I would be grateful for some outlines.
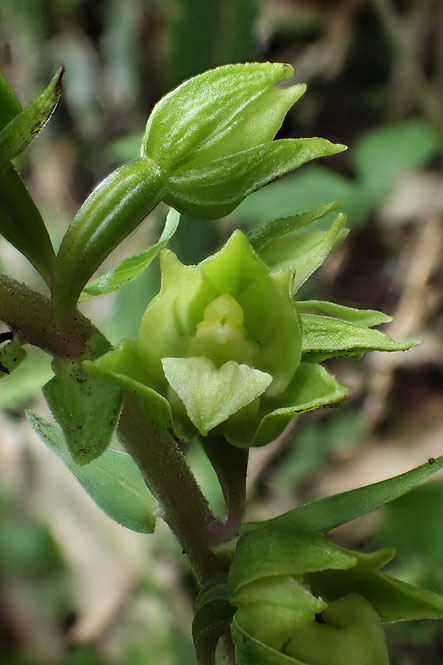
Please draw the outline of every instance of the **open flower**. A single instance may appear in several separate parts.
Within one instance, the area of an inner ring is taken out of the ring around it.
[[[389,665],[382,624],[419,619],[438,619],[443,617],[443,600],[441,596],[412,586],[377,571],[393,558],[395,550],[388,548],[365,554],[343,548],[330,541],[324,534],[269,526],[260,527],[240,537],[229,573],[230,602],[236,609],[231,629],[236,649],[237,662],[267,665]]]
[[[357,355],[372,349],[395,350],[407,348],[411,343],[399,344],[370,327],[389,318],[377,312],[365,311],[314,301],[298,304],[294,299],[294,292],[345,236],[343,215],[339,215],[327,231],[276,233],[252,241],[260,249],[261,257],[242,232],[236,230],[221,250],[195,266],[184,266],[171,251],[165,250],[161,255],[162,284],[160,292],[149,304],[143,318],[137,341],[125,341],[121,346],[88,365],[89,369],[102,374],[134,393],[151,421],[161,428],[173,426],[178,436],[189,440],[198,436],[221,435],[236,446],[259,446],[274,440],[299,413],[342,402],[349,393],[319,362],[335,355]]]

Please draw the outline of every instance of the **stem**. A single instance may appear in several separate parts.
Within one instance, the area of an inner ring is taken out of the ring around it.
[[[173,437],[159,432],[149,425],[131,396],[125,395],[124,408],[119,427],[126,449],[136,461],[144,476],[146,484],[162,506],[164,519],[175,534],[182,545],[200,582],[204,582],[214,575],[220,572],[220,565],[211,549],[214,531],[218,523],[210,511],[207,502],[200,489]]]
[[[216,473],[220,483],[228,511],[228,515],[225,524],[220,524],[216,530],[216,543],[222,543],[232,539],[238,534],[244,514],[246,491],[246,480],[249,450],[245,448],[238,448],[229,444],[222,436],[210,436],[202,439],[202,445]]]
[[[198,579],[202,582],[220,571],[221,566],[211,549],[216,529],[219,524],[208,508],[207,502],[173,437],[155,430],[146,420],[136,404],[131,398],[126,397],[119,427],[127,449],[140,467],[146,483],[161,505],[162,515],[184,548]],[[85,354],[87,340],[94,334],[101,338],[103,351],[112,347],[109,343],[86,317],[77,311],[69,326],[70,334],[65,336],[56,329],[51,300],[4,275],[0,275],[0,318],[16,331],[22,343],[31,343],[54,355],[73,357]]]

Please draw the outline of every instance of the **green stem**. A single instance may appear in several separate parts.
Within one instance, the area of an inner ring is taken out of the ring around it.
[[[220,571],[221,564],[211,550],[216,529],[219,524],[208,508],[207,502],[175,441],[171,435],[158,432],[147,421],[133,400],[128,397],[120,420],[119,429],[128,451],[139,465],[147,485],[160,503],[163,518],[173,531],[185,550],[198,579],[202,582]],[[51,300],[4,275],[0,275],[0,319],[16,331],[22,343],[31,343],[54,355],[74,357],[85,353],[87,340],[94,334],[101,336],[103,351],[111,347],[109,343],[85,316],[77,312],[69,325],[70,335],[58,333],[54,320]]]

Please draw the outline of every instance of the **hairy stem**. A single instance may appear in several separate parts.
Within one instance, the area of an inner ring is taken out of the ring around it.
[[[181,452],[172,436],[158,431],[148,423],[136,404],[131,398],[127,398],[120,422],[119,429],[128,451],[139,465],[147,485],[160,503],[163,518],[168,524],[182,545],[199,580],[204,581],[220,570],[220,564],[211,549],[218,523],[208,508],[207,502]],[[103,351],[112,347],[109,343],[86,317],[77,311],[69,326],[69,334],[61,334],[55,325],[51,301],[42,295],[34,292],[26,286],[4,275],[0,275],[0,318],[17,333],[22,343],[30,343],[54,355],[74,357],[85,354],[87,340],[94,334],[101,338]]]

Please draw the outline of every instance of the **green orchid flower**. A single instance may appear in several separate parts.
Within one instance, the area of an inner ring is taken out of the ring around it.
[[[304,412],[341,403],[350,393],[319,362],[334,355],[357,355],[372,349],[393,350],[408,348],[412,343],[399,344],[369,327],[389,318],[377,312],[360,311],[330,303],[299,303],[293,298],[298,288],[345,236],[344,215],[338,215],[329,230],[304,233],[300,229],[280,237],[281,231],[249,241],[239,229],[235,231],[221,250],[195,266],[184,266],[169,249],[161,254],[162,283],[160,293],[149,304],[142,320],[137,341],[126,341],[115,350],[86,365],[90,371],[102,374],[136,396],[149,419],[162,429],[172,425],[179,437],[190,440],[198,436],[221,435],[233,445],[242,447],[261,446],[276,438],[296,416]],[[282,239],[285,252],[278,250]]]
[[[383,631],[383,624],[419,619],[439,619],[443,617],[443,596],[417,588],[378,572],[395,556],[395,550],[387,548],[365,555],[336,545],[323,534],[267,526],[245,534],[239,539],[228,578],[231,605],[237,608],[230,628],[236,648],[236,662],[240,665],[381,665],[388,665],[389,661]]]

